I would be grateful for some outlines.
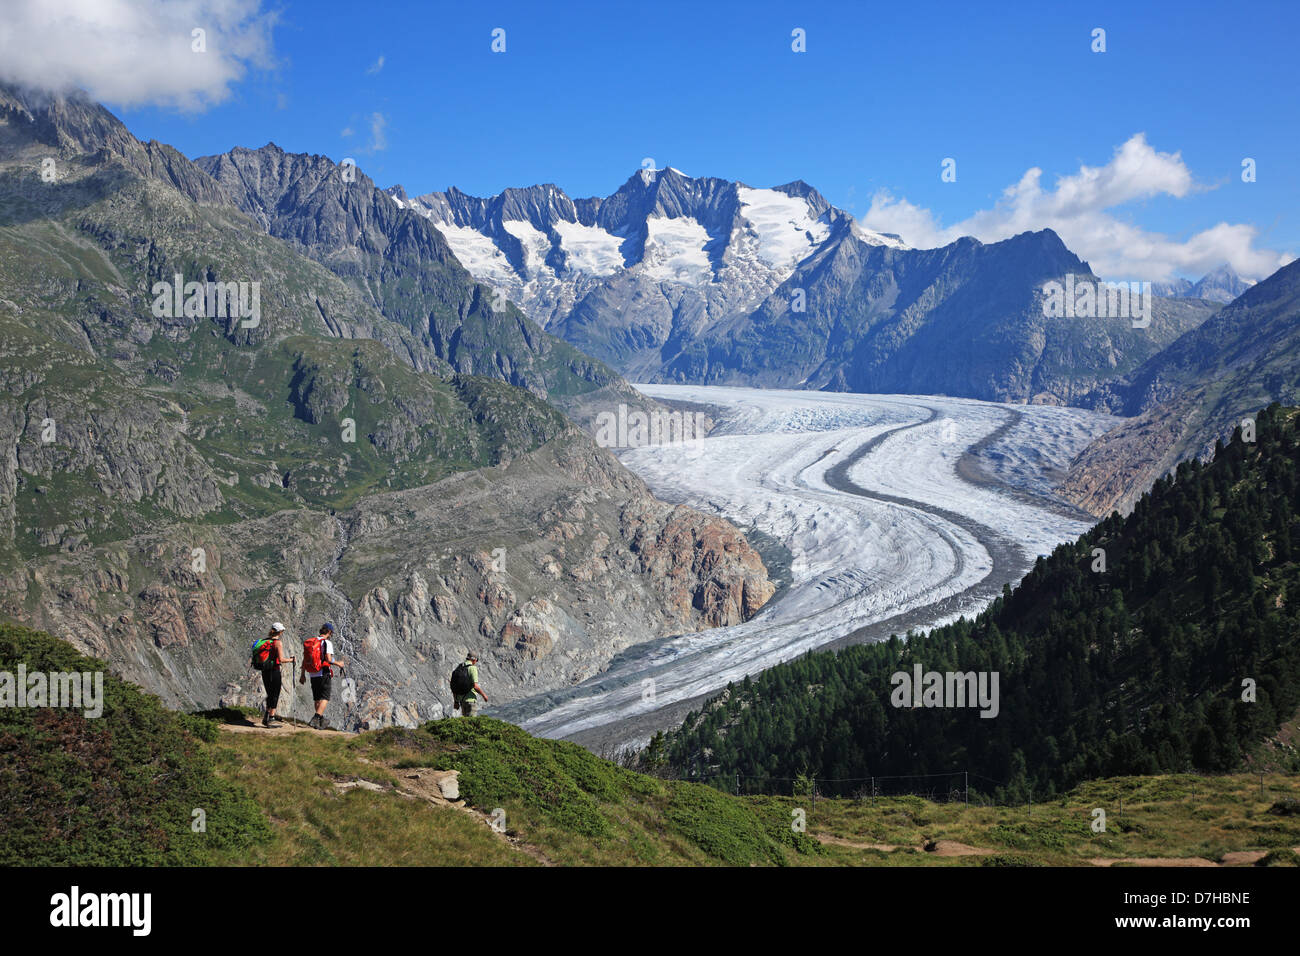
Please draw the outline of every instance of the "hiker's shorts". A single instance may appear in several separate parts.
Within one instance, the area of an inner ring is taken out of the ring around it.
[[[310,679],[313,698],[316,701],[331,699],[331,675],[322,675]]]
[[[282,675],[279,665],[271,664],[261,670],[263,683],[266,691],[267,701],[266,705],[268,710],[273,710],[277,707],[282,687]]]
[[[469,717],[473,715],[473,710],[477,702],[478,701],[465,699],[460,702],[460,712],[463,717]]]

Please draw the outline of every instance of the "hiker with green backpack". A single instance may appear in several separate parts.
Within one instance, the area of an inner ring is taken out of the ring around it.
[[[281,665],[286,662],[292,662],[294,658],[284,658],[283,653],[282,636],[285,629],[283,624],[275,621],[266,637],[254,641],[251,650],[250,665],[261,673],[267,699],[262,725],[269,728],[274,724],[282,723],[276,712],[282,687]]]
[[[464,718],[473,715],[474,707],[478,699],[476,695],[481,695],[483,702],[487,704],[487,695],[478,683],[477,655],[468,650],[465,660],[454,669],[450,679],[454,709],[459,710]]]

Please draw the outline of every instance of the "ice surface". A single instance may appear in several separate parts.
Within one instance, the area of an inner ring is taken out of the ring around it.
[[[562,248],[569,254],[567,265],[572,270],[594,276],[601,276],[613,274],[625,265],[620,249],[623,239],[595,226],[586,226],[578,222],[557,221],[553,228],[560,235]]]
[[[470,227],[464,227],[446,223],[435,223],[435,227],[443,234],[457,260],[478,280],[495,287],[508,286],[519,281],[504,252],[498,248],[490,237]]]
[[[711,266],[704,248],[711,240],[702,224],[690,217],[672,218],[653,216],[646,220],[648,236],[641,267],[645,273],[655,279],[694,283],[709,281],[711,277]]]
[[[789,277],[797,263],[812,253],[817,245],[829,237],[830,229],[827,223],[813,216],[810,208],[804,200],[775,190],[738,187],[742,215],[751,224],[757,237],[757,255],[761,260],[778,270],[782,280]]]
[[[550,251],[550,241],[546,234],[534,227],[531,223],[519,220],[505,220],[501,223],[503,229],[520,241],[525,257],[525,266],[530,275],[544,267],[545,260]]]
[[[678,445],[648,446],[624,451],[621,459],[661,498],[725,516],[743,529],[758,529],[780,541],[794,555],[789,588],[750,621],[653,642],[616,660],[604,674],[565,692],[546,696],[551,706],[520,721],[529,731],[554,738],[617,722],[705,694],[865,627],[913,611],[927,627],[977,613],[1004,582],[988,580],[995,563],[990,551],[1013,555],[1017,579],[1039,554],[1082,533],[1090,524],[1082,515],[1021,492],[1049,486],[1037,473],[1063,467],[1081,443],[1113,426],[1111,417],[1080,410],[999,404],[932,396],[871,395],[698,386],[640,385],[651,397],[703,403],[722,409],[719,423],[707,438]],[[957,470],[964,451],[1000,431],[1036,445],[987,478]],[[864,494],[836,489],[826,474],[871,441],[871,450],[847,469],[847,476]],[[644,693],[646,677],[653,680],[652,700]]]
[[[868,244],[888,246],[899,249],[910,249],[906,243],[896,236],[879,233],[864,227],[855,220],[851,227],[854,235]]]

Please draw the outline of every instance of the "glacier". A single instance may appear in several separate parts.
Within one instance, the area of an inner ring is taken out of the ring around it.
[[[540,736],[572,739],[608,751],[643,743],[654,730],[675,725],[702,697],[809,650],[888,637],[974,615],[1058,543],[1078,537],[1094,520],[1051,496],[1051,479],[1084,445],[1118,423],[1112,416],[1073,408],[1003,404],[940,396],[878,395],[658,384],[636,386],[652,399],[708,406],[716,424],[705,439],[622,450],[619,457],[658,497],[724,516],[746,532],[759,532],[791,555],[783,586],[749,622],[640,643],[615,659],[604,673],[572,687],[511,703],[499,715]]]

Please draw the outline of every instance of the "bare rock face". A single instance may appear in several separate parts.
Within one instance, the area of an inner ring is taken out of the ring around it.
[[[562,624],[557,620],[556,609],[546,598],[537,598],[515,612],[501,630],[501,641],[503,646],[513,649],[529,661],[534,661],[549,654],[562,637]]]
[[[438,623],[450,628],[455,628],[458,622],[458,616],[455,609],[455,605],[448,594],[438,594],[432,598],[431,603],[435,619]]]
[[[140,597],[145,606],[146,621],[152,632],[154,643],[161,648],[176,646],[188,646],[190,642],[184,614],[180,607],[181,599],[174,589],[164,585],[151,585],[141,592]]]
[[[640,569],[661,581],[667,605],[675,609],[685,624],[697,613],[705,626],[727,626],[743,622],[757,612],[775,591],[757,554],[734,528],[684,506],[670,507],[652,500],[639,499],[625,509],[621,517],[622,532],[638,558]]]
[[[1189,429],[1189,416],[1200,399],[1200,390],[1195,390],[1123,423],[1092,442],[1073,461],[1057,490],[1061,496],[1097,517],[1107,516],[1114,510],[1126,515],[1150,486],[1184,456],[1183,448]]]
[[[337,654],[347,662],[328,715],[335,725],[350,729],[413,725],[452,713],[448,677],[468,648],[480,656],[480,679],[494,704],[542,692],[597,675],[620,650],[658,636],[742,622],[758,611],[774,591],[758,554],[732,525],[689,508],[659,502],[609,455],[588,442],[557,440],[500,466],[456,474],[428,487],[369,496],[343,514],[288,509],[265,518],[192,529],[177,526],[97,548],[48,555],[0,577],[0,614],[46,629],[110,664],[114,670],[178,707],[259,706],[265,699],[261,678],[248,669],[248,646],[276,619],[287,625],[285,653],[301,658],[301,641],[328,619],[338,626]],[[308,714],[311,696],[286,667],[281,713]]]

